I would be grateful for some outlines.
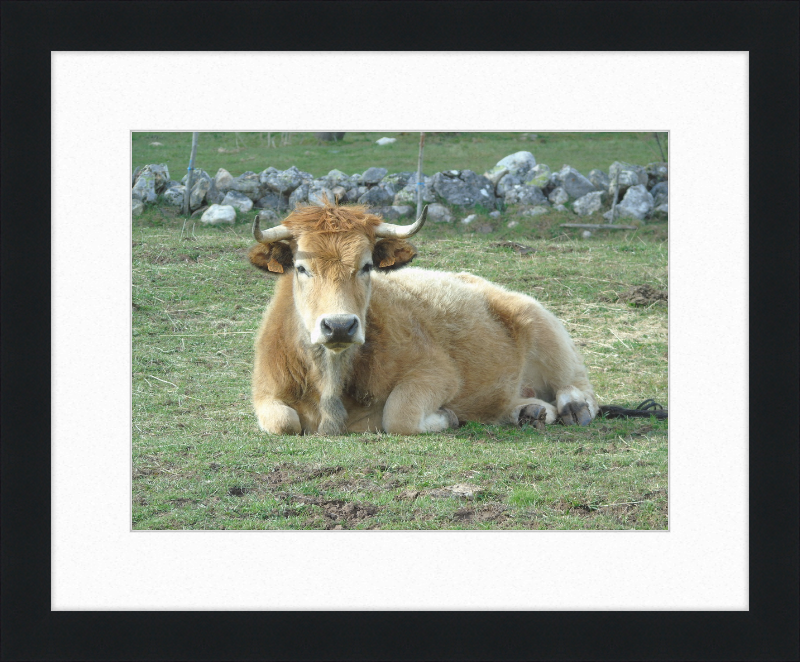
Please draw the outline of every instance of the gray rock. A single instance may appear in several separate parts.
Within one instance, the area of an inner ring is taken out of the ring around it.
[[[549,180],[552,173],[550,168],[545,164],[536,164],[527,174],[527,178],[524,184],[530,186],[536,186],[543,189],[547,186]]]
[[[496,167],[482,175],[485,177],[495,186],[496,186],[502,178],[508,174],[509,170],[507,166],[503,166],[499,168]]]
[[[361,183],[365,185],[373,185],[377,184],[388,174],[388,170],[385,168],[371,167],[364,172],[361,176]]]
[[[514,176],[523,177],[529,173],[537,164],[535,158],[530,152],[524,151],[520,151],[507,156],[500,160],[488,173],[492,174],[507,167],[509,174]]]
[[[461,171],[448,171],[437,173],[433,176],[433,189],[447,204],[471,208],[478,204],[488,209],[496,209],[496,199],[493,186],[488,179],[469,170]],[[459,172],[455,176],[453,172]]]
[[[506,192],[505,199],[505,204],[510,205],[518,204],[527,205],[539,205],[547,202],[542,190],[538,187],[534,186],[517,185]]]
[[[149,186],[146,178],[138,178],[132,189],[132,199],[144,202],[148,197],[148,189],[152,190],[153,197],[153,201],[155,201],[155,191],[151,181]]]
[[[392,194],[393,196],[404,188],[405,188],[412,173],[408,172],[400,172],[386,175],[379,184]]]
[[[411,205],[415,207],[417,203],[417,178],[416,173],[412,173],[405,187],[400,191],[396,193],[394,200],[394,205]],[[422,201],[429,204],[437,201],[437,196],[433,186],[433,177],[426,177],[423,172],[422,187]]]
[[[217,187],[215,178],[211,178],[207,175],[209,178],[209,190],[207,191],[205,199],[208,204],[220,204],[226,193],[221,191]]]
[[[660,183],[668,180],[668,164],[665,162],[653,162],[655,163],[650,163],[645,166],[645,171],[648,177],[647,186],[649,190]]]
[[[548,196],[548,200],[552,203],[558,205],[563,205],[567,203],[569,199],[569,196],[563,186],[558,186],[550,192]]]
[[[137,166],[134,170],[133,172],[131,186],[133,187],[137,180],[138,176],[141,171],[143,167],[144,166]]]
[[[563,183],[559,171],[551,173],[546,186],[543,188],[543,192],[548,196],[555,188],[562,187]]]
[[[168,189],[180,186],[183,186],[180,184],[181,183],[174,180],[171,180],[166,183],[164,187],[164,191],[168,190]]]
[[[446,206],[438,203],[433,203],[428,205],[428,211],[427,218],[435,223],[446,222],[452,222],[453,218],[452,214]]]
[[[330,203],[334,203],[335,198],[333,193],[330,189],[322,187],[324,188],[314,188],[309,190],[308,197],[308,202],[312,204],[321,206],[324,205],[326,200]]]
[[[266,181],[269,176],[273,174],[280,173],[281,171],[274,167],[271,166],[259,173],[259,180],[262,185],[266,186]]]
[[[189,206],[191,212],[202,206],[208,193],[212,187],[212,180],[209,174],[201,169],[194,169],[192,172],[192,179],[193,183],[190,196]],[[188,173],[181,179],[181,184],[185,187],[188,180]]]
[[[380,208],[380,214],[384,220],[392,221],[397,220],[411,216],[413,216],[414,210],[410,205],[402,205],[400,206],[392,205]]]
[[[142,214],[144,210],[145,204],[140,200],[132,197],[132,216],[136,217]]]
[[[653,197],[655,206],[657,207],[667,202],[668,202],[668,181],[664,181],[654,185],[650,192]]]
[[[581,216],[588,216],[601,211],[607,194],[603,191],[594,191],[587,194],[576,200],[572,207],[574,212]]]
[[[280,220],[278,213],[272,209],[262,209],[257,215],[259,222],[265,224],[276,225]]]
[[[653,197],[643,184],[639,184],[628,189],[623,199],[616,207],[619,217],[623,218],[627,217],[636,219],[641,221],[650,215],[654,207],[654,202]]]
[[[192,172],[192,178],[193,184],[201,178],[207,177],[211,179],[207,172],[199,168],[195,168]],[[180,181],[181,184],[186,185],[188,178],[188,171],[186,175],[185,173]]]
[[[263,179],[263,185],[270,190],[281,194],[288,195],[298,188],[303,182],[305,173],[301,173],[295,166],[284,171],[279,171],[267,174]]]
[[[202,215],[200,219],[202,223],[206,224],[215,225],[223,224],[227,223],[231,224],[235,223],[236,217],[236,212],[233,206],[215,205],[210,206]]]
[[[327,186],[332,189],[341,185],[344,188],[350,188],[352,183],[349,176],[341,170],[335,169],[330,171],[325,178]]]
[[[153,186],[156,192],[161,194],[167,182],[170,181],[170,176],[167,164],[149,164],[140,169],[134,180],[134,184],[139,179],[144,177],[153,179]]]
[[[479,217],[475,214],[471,214],[461,220],[462,225],[463,224],[469,224],[476,220]],[[496,212],[491,212],[494,213],[498,213]]]
[[[194,211],[202,206],[211,187],[211,179],[206,174],[206,177],[200,177],[194,184],[191,192],[189,205],[190,207],[190,211]]]
[[[212,204],[221,204],[226,194],[226,193],[218,190],[215,186],[212,179],[211,187],[206,194],[206,201],[209,205]]]
[[[642,166],[635,165],[624,162],[614,162],[609,169],[609,187],[608,191],[611,198],[615,196],[615,179],[619,171],[619,195],[618,199],[624,196],[629,188],[639,185],[646,185],[648,180],[647,174],[645,170]]]
[[[253,201],[258,200],[265,192],[259,179],[259,176],[254,173],[245,173],[233,179],[231,183],[231,189],[244,194]]]
[[[561,213],[565,213],[569,211],[563,204],[558,204],[553,206],[553,210]]]
[[[508,174],[501,179],[497,185],[496,188],[497,195],[501,197],[505,197],[508,191],[514,188],[514,187],[522,185],[522,179],[519,177],[514,175]]]
[[[149,166],[146,166],[140,173],[132,189],[132,198],[145,202],[153,204],[156,202],[157,198],[155,183],[156,179],[153,173],[148,171]]]
[[[229,205],[242,212],[249,212],[253,207],[253,201],[243,193],[233,190],[226,194],[221,204],[223,206]]]
[[[653,213],[654,214],[663,214],[668,216],[668,204],[669,203],[665,202],[660,205],[654,208]]]
[[[353,187],[355,188],[350,189],[346,192],[345,199],[346,203],[353,203],[357,202],[358,197],[358,187]]]
[[[230,172],[223,168],[220,168],[214,178],[214,182],[217,189],[221,192],[227,192],[231,187],[233,181],[233,177]]]
[[[178,207],[182,207],[183,205],[185,193],[185,186],[180,185],[168,188],[163,194],[162,193],[164,202],[166,205]]]
[[[604,171],[598,169],[594,169],[589,172],[588,177],[590,181],[598,191],[603,191],[608,193],[610,180]]]
[[[565,165],[559,173],[561,184],[571,199],[578,199],[591,192],[596,190],[592,182],[575,169]]]
[[[342,186],[335,186],[330,188],[336,200],[340,203],[345,203],[348,201],[347,196],[347,190]]]
[[[276,192],[269,191],[257,201],[254,203],[254,207],[260,209],[268,209],[285,210],[289,208],[290,204],[288,196],[282,196]]]
[[[300,203],[308,202],[309,185],[304,183],[292,192],[289,198],[289,208],[293,209]]]
[[[500,211],[493,211],[489,213],[489,217],[496,219],[500,218],[502,214],[501,213]]]
[[[371,207],[382,207],[392,205],[394,197],[391,193],[381,186],[376,186],[366,191],[363,195],[358,198],[358,203]]]

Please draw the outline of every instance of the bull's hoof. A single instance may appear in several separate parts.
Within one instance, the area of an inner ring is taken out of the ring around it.
[[[442,407],[438,412],[442,414],[447,417],[448,423],[448,428],[458,428],[460,424],[458,419],[455,413],[451,410],[447,408]]]
[[[559,419],[565,425],[576,425],[585,426],[590,424],[592,420],[592,415],[586,402],[576,402],[570,401],[565,404],[559,412]]]
[[[544,406],[536,404],[528,404],[520,412],[518,420],[518,426],[531,425],[540,431],[544,430],[545,426],[547,411]]]

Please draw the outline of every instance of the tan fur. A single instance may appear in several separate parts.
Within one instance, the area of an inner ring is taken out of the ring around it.
[[[296,264],[302,264],[312,276],[304,276],[289,268],[280,278],[257,335],[253,387],[254,404],[260,427],[269,433],[342,433],[346,431],[381,430],[402,435],[441,430],[453,424],[452,412],[461,421],[516,424],[521,412],[544,406],[548,424],[559,416],[586,424],[599,410],[582,360],[562,324],[533,298],[503,289],[469,273],[454,274],[410,268],[394,271],[417,253],[406,241],[393,239],[374,241],[375,220],[362,209],[329,206],[300,208],[283,222],[294,230],[291,246]],[[355,314],[366,328],[364,341],[337,353],[310,342],[312,326],[319,316],[335,313]],[[251,260],[260,268],[269,252],[269,246],[251,251]],[[376,270],[364,276],[360,267],[371,257]],[[391,269],[379,271],[381,261]]]

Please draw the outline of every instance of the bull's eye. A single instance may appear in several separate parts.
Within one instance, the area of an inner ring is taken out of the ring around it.
[[[299,274],[304,274],[302,275],[310,276],[309,272],[302,265],[298,265],[297,264],[296,269]]]
[[[367,274],[372,270],[374,264],[368,263],[366,264],[365,264],[360,273]]]

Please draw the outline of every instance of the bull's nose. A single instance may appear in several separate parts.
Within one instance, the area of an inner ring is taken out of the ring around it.
[[[320,322],[321,330],[325,343],[352,343],[359,326],[359,321],[357,316],[344,314],[325,316]]]

